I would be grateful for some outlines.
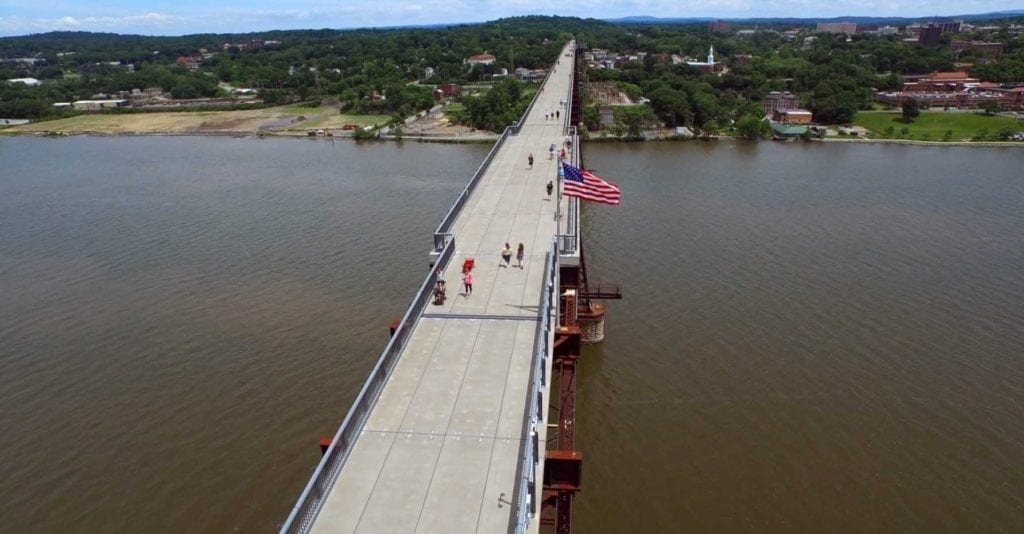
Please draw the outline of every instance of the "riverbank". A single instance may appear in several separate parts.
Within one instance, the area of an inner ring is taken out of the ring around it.
[[[826,142],[855,142],[866,143],[866,145],[913,145],[921,147],[1024,147],[1024,142],[1016,141],[972,140],[924,140],[902,139],[881,139],[866,137],[826,137],[819,139],[814,139],[814,143],[820,140]]]
[[[259,110],[204,112],[169,112],[116,115],[85,115],[64,119],[27,124],[0,129],[0,135],[58,137],[83,135],[100,137],[117,136],[211,136],[328,139],[354,139],[354,127],[374,126],[382,124],[388,117],[376,116],[332,115],[318,108],[282,107]],[[499,139],[499,134],[456,126],[435,127],[430,134],[404,134],[398,137],[388,134],[381,136],[378,140],[450,144],[492,143]],[[831,136],[822,138],[815,138],[808,142],[886,144],[928,146],[1024,147],[1024,143],[1011,141],[929,141],[906,139]],[[665,135],[649,135],[642,139],[602,135],[586,139],[591,143],[719,141],[743,141],[733,136],[719,135],[709,138],[687,138]]]
[[[322,139],[352,139],[358,129],[368,127],[383,127],[392,117],[380,115],[344,115],[335,107],[280,106],[271,108],[225,111],[130,113],[120,114],[90,114],[55,120],[23,124],[0,129],[0,135],[40,136],[57,137],[80,135],[101,136],[188,136],[285,137]],[[409,122],[400,137],[385,133],[380,139],[443,143],[480,143],[493,142],[499,138],[499,134],[478,130],[462,125],[453,125],[448,122],[418,118]]]
[[[350,132],[332,132],[332,135],[311,135],[301,132],[260,131],[248,132],[231,130],[217,131],[125,131],[116,132],[83,130],[71,131],[54,131],[24,132],[0,130],[0,136],[7,135],[11,137],[70,137],[81,136],[104,137],[201,137],[208,136],[212,137],[261,138],[285,138],[319,140],[354,140],[354,135]],[[460,144],[493,143],[501,137],[497,134],[477,131],[467,134],[443,135],[406,135],[396,137],[389,135],[368,140],[372,141],[419,142],[423,143]]]
[[[267,108],[220,111],[168,111],[162,112],[85,114],[66,118],[19,125],[0,130],[1,134],[14,135],[154,135],[258,135],[306,136],[311,132],[334,130],[350,132],[360,127],[383,125],[391,119],[387,115],[343,115],[337,107],[276,106]]]

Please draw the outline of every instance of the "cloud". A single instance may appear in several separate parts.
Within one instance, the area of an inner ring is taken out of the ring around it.
[[[0,0],[0,35],[22,34],[56,29],[175,35],[206,32],[246,32],[279,29],[372,27],[444,23],[479,22],[510,16],[535,14],[606,18],[642,15],[665,17],[710,17],[733,18],[762,17],[823,17],[867,15],[915,17],[975,13],[1018,8],[1018,0],[947,0],[938,5],[932,0],[723,0],[711,3],[701,0],[563,0],[553,3],[536,0],[378,0],[357,3],[353,0],[179,0],[175,4],[164,3],[163,12],[129,13],[136,0]]]
[[[92,31],[110,31],[117,32],[132,31],[136,32],[149,30],[155,32],[164,31],[178,27],[187,27],[187,20],[180,16],[162,13],[151,13],[116,16],[94,16],[80,17],[66,16],[55,18],[0,17],[0,33],[7,34],[20,34],[44,31],[61,30]]]

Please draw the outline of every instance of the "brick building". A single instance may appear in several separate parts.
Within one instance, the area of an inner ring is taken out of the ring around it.
[[[939,45],[942,32],[940,27],[933,25],[929,25],[921,28],[918,37],[918,43],[927,47],[935,47]]]
[[[788,124],[811,124],[813,115],[810,111],[799,109],[788,109],[786,110],[776,110],[773,114],[773,120],[777,122]]]
[[[799,98],[795,95],[789,92],[780,92],[774,91],[766,95],[762,100],[762,107],[767,115],[773,115],[778,110],[794,110],[799,108]]]

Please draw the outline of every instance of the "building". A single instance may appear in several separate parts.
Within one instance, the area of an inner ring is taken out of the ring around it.
[[[166,97],[160,87],[149,87],[142,90],[134,88],[128,96],[131,106],[136,107],[152,104],[158,101],[165,99]]]
[[[434,100],[440,101],[449,98],[453,98],[462,94],[462,87],[454,83],[445,83],[437,86],[434,90]]]
[[[954,40],[951,44],[952,49],[957,55],[964,50],[969,50],[981,52],[987,55],[1000,56],[1003,51],[1003,44],[998,42],[972,41],[964,41]]]
[[[811,124],[813,116],[810,111],[799,109],[788,109],[784,110],[776,110],[773,114],[773,119],[774,121],[786,124]]]
[[[899,92],[880,92],[875,94],[875,101],[897,107],[898,107],[911,98],[917,101],[920,106],[965,109],[978,109],[986,102],[992,101],[997,103],[1004,109],[1019,109],[1024,107],[1024,88],[1012,88],[976,89],[952,92],[920,93],[903,91]]]
[[[934,25],[930,25],[920,29],[918,37],[918,43],[927,47],[935,47],[939,45],[942,32],[940,27]]]
[[[799,98],[795,95],[789,92],[780,92],[774,91],[766,95],[762,100],[762,107],[767,115],[774,115],[776,111],[795,110],[799,108]]]
[[[712,33],[727,33],[731,31],[731,24],[728,22],[719,20],[714,22],[709,23],[709,31]]]
[[[192,56],[180,56],[176,59],[176,63],[185,67],[189,70],[193,72],[198,71],[204,59],[202,55],[196,55]]]
[[[706,72],[715,72],[718,70],[718,66],[715,62],[713,44],[709,49],[709,53],[705,62],[689,61],[685,62],[688,66],[702,70]]]
[[[463,62],[472,66],[477,65],[491,65],[495,63],[496,57],[490,54],[485,53],[468,57],[468,58]]]
[[[424,70],[424,79],[428,79],[432,78],[435,74],[435,69],[432,67],[426,67]]]
[[[225,52],[229,52],[233,48],[240,52],[251,52],[259,50],[267,46],[278,45],[281,41],[273,40],[265,40],[258,38],[254,38],[247,41],[239,43],[224,43],[221,49]]]
[[[882,36],[888,36],[895,35],[899,33],[899,28],[894,26],[885,25],[876,29],[875,33]]]
[[[41,81],[34,78],[27,77],[25,78],[16,78],[7,80],[8,83],[18,83],[23,84],[27,86],[37,86],[41,85]]]
[[[104,100],[80,100],[72,103],[72,107],[77,110],[86,111],[99,111],[127,106],[130,102],[125,99],[108,99]]]
[[[39,63],[45,63],[45,58],[33,57],[20,57],[16,58],[0,58],[0,63],[8,63],[23,64],[33,66]]]
[[[545,78],[547,74],[546,70],[542,69],[529,69],[524,67],[520,67],[515,69],[514,73],[515,77],[525,81],[536,80],[541,80]]]
[[[1024,88],[994,83],[981,82],[978,78],[970,78],[966,72],[937,72],[925,77],[915,78],[904,83],[902,90],[898,92],[879,92],[875,94],[875,101],[894,106],[900,106],[911,97],[924,106],[969,109],[977,108],[986,102],[992,101],[997,103],[1005,109],[1014,109],[1024,107]]]
[[[773,121],[770,125],[773,132],[773,137],[781,139],[784,138],[796,138],[810,133],[808,127],[800,125],[795,125],[781,124]]]
[[[835,22],[831,23],[818,23],[815,30],[819,33],[839,33],[848,35],[852,35],[856,33],[857,24],[850,22]]]
[[[956,33],[962,30],[961,29],[962,21],[948,21],[944,22],[934,22],[929,25],[934,26],[939,28],[942,33]]]
[[[446,83],[439,86],[438,89],[445,98],[457,97],[462,94],[462,90],[459,85],[452,83]]]
[[[969,77],[967,73],[962,71],[954,72],[936,72],[929,76],[912,81],[904,82],[903,92],[953,92],[963,90],[970,86],[976,85],[981,81],[977,78]]]

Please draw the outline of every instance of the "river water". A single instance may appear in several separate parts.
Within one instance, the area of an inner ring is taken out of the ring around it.
[[[624,189],[622,207],[588,206],[583,215],[591,279],[623,283],[625,300],[609,303],[607,341],[584,354],[579,387],[578,438],[585,456],[584,489],[577,501],[577,532],[781,531],[1020,532],[1024,525],[1024,150],[864,145],[648,143],[587,145],[584,161]],[[80,138],[62,139],[0,138],[0,530],[15,532],[272,532],[283,521],[318,459],[317,438],[333,433],[386,341],[387,324],[402,313],[424,273],[430,233],[489,148],[481,145],[367,144],[219,138]]]

